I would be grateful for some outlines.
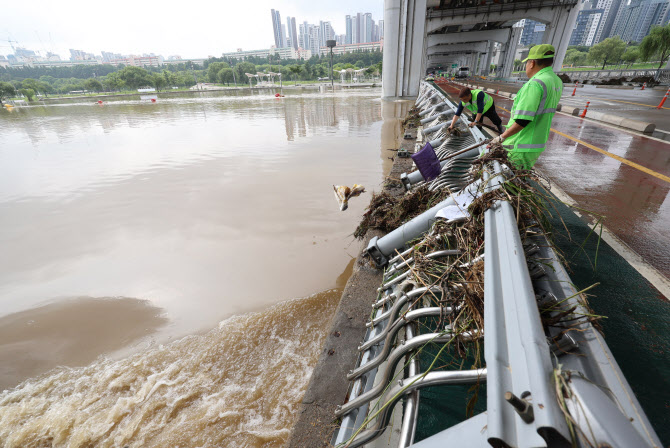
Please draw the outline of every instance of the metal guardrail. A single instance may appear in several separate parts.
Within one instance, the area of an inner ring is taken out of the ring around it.
[[[629,82],[633,79],[639,77],[653,77],[659,83],[665,84],[670,83],[670,69],[629,69],[627,70],[607,70],[567,71],[563,70],[555,72],[558,75],[563,75],[567,76],[572,80],[577,80],[581,81],[588,80],[599,80],[617,78],[625,78]],[[510,79],[510,81],[518,82],[520,81],[525,82],[528,78],[520,74],[516,79]]]

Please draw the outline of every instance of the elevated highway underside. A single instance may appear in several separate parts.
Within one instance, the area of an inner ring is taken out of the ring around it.
[[[487,75],[495,53],[498,53],[499,74],[503,77],[510,77],[521,32],[521,27],[513,26],[523,19],[531,19],[545,24],[543,43],[553,44],[556,49],[555,64],[561,66],[579,8],[577,0],[385,0],[385,35],[383,75],[383,96],[388,98],[401,97],[416,97],[420,80],[430,68],[449,67],[453,64],[470,67],[471,73]]]

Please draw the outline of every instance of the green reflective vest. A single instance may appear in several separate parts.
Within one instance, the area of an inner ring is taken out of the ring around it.
[[[511,126],[514,120],[521,119],[531,121],[519,132],[503,141],[503,147],[509,151],[518,153],[531,152],[543,152],[548,140],[552,121],[562,94],[563,84],[561,80],[553,71],[551,67],[545,67],[535,74],[529,81],[524,84],[515,97],[511,112],[511,118],[507,126]]]
[[[467,103],[462,101],[463,106],[470,110],[475,116],[478,112],[477,107],[477,95],[483,91],[478,89],[471,90],[471,94],[472,92],[471,102]],[[487,112],[493,104],[493,100],[491,96],[484,92],[484,108],[482,112],[483,113]]]

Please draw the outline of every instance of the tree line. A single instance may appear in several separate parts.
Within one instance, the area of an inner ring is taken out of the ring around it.
[[[602,70],[607,65],[620,65],[627,68],[639,61],[654,61],[659,62],[659,69],[667,62],[670,55],[670,25],[653,27],[650,33],[639,43],[622,41],[619,36],[608,38],[591,47],[585,46],[571,46],[567,49],[563,65],[582,66],[589,64],[593,66],[600,66]],[[523,63],[517,59],[515,63],[515,70],[523,70]]]
[[[662,68],[670,56],[670,24],[663,27],[659,26],[653,27],[649,35],[645,36],[641,43],[631,42],[625,43],[619,36],[606,39],[591,47],[570,47],[566,53],[564,63],[577,66],[584,65],[588,62],[601,65],[603,70],[607,64],[623,65],[627,67],[639,61],[659,61],[658,69]]]
[[[108,65],[62,67],[12,67],[0,68],[0,99],[13,97],[19,94],[31,101],[38,95],[63,94],[73,92],[110,92],[133,91],[142,87],[153,87],[158,91],[174,87],[190,87],[199,82],[246,85],[251,81],[245,73],[270,72],[281,73],[283,80],[296,82],[300,80],[313,80],[329,76],[330,70],[330,58],[325,56],[314,56],[307,61],[283,60],[277,57],[263,58],[254,57],[243,60],[231,58],[211,58],[205,61],[202,68],[189,61],[157,67],[112,66]],[[381,51],[366,51],[333,56],[334,70],[368,68],[367,73],[371,74],[381,72],[382,56]]]

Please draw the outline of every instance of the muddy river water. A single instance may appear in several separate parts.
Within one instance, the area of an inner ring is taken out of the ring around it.
[[[107,99],[100,106],[92,99],[70,100],[0,111],[0,447],[117,447],[282,446],[287,437],[341,291],[360,247],[351,235],[373,191],[379,189],[401,137],[400,121],[409,104],[380,101],[379,89],[356,89],[323,94],[312,90],[286,91],[286,98],[275,99],[272,92],[235,91],[161,96],[156,103],[138,98]],[[347,211],[339,212],[332,185],[364,184],[368,192],[352,200]]]

